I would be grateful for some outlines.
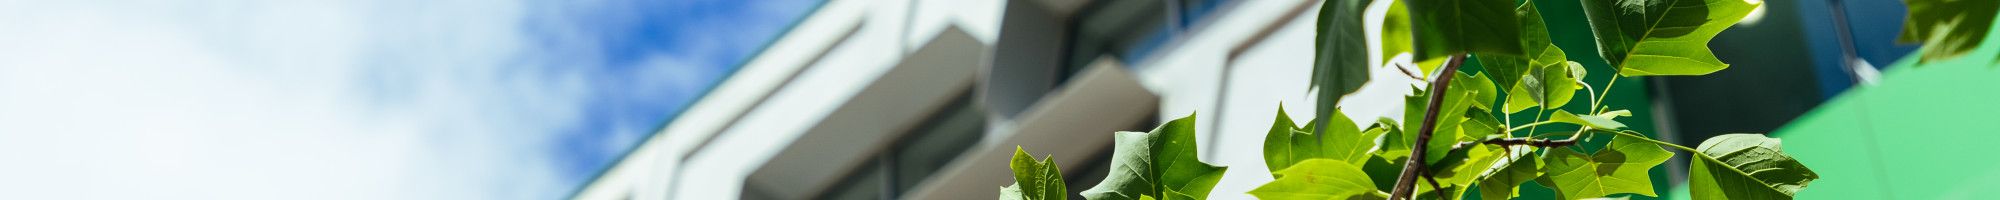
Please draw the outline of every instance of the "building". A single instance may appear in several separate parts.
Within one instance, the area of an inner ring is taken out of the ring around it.
[[[1203,159],[1237,167],[1216,194],[1240,194],[1268,178],[1261,170],[1261,136],[1279,103],[1288,101],[1294,115],[1310,115],[1306,72],[1310,72],[1313,29],[1319,1],[1072,1],[1050,0],[1001,1],[918,0],[914,1],[829,1],[632,153],[575,196],[579,199],[949,199],[997,196],[997,189],[1013,182],[1005,163],[1017,144],[1037,154],[1054,154],[1078,192],[1102,177],[1108,160],[1112,131],[1146,130],[1158,122],[1199,112]]]
[[[987,199],[1012,182],[1007,160],[1017,145],[1039,155],[1053,155],[1063,168],[1070,191],[1085,191],[1106,174],[1113,131],[1145,131],[1159,122],[1197,113],[1199,158],[1232,168],[1212,193],[1215,198],[1248,199],[1244,193],[1270,179],[1261,160],[1262,138],[1281,102],[1292,116],[1310,116],[1313,104],[1306,74],[1311,70],[1316,13],[1322,0],[1238,1],[1238,0],[1106,1],[1106,0],[830,0],[575,196],[576,199]],[[1847,87],[1824,77],[1844,74],[1772,78],[1725,74],[1796,72],[1811,75],[1839,64],[1780,65],[1743,72],[1720,72],[1719,79],[1626,79],[1642,86],[1620,87],[1623,101],[1638,114],[1634,127],[1686,145],[1696,143],[1712,131],[1771,131]],[[1813,56],[1839,55],[1821,47],[1833,41],[1790,37],[1813,27],[1815,9],[1784,2],[1770,2],[1783,17],[1725,33],[1717,41],[1783,40],[1719,45],[1717,48],[1776,44],[1810,50],[1753,58],[1751,48],[1716,51],[1728,63],[1813,63]],[[1375,69],[1369,84],[1340,104],[1356,123],[1399,115],[1408,85],[1421,83],[1389,67]],[[1565,49],[1590,48],[1586,29],[1553,30]],[[1550,12],[1551,26],[1582,26],[1581,17]],[[1749,102],[1704,102],[1709,96],[1768,95]],[[1655,171],[1656,176],[1685,171],[1685,155]],[[1605,68],[1595,57],[1574,57],[1594,70]],[[1756,121],[1728,117],[1745,111],[1769,116],[1750,116]],[[1680,125],[1667,120],[1718,120]],[[1367,10],[1382,13],[1386,8],[1380,1]],[[1673,130],[1694,130],[1683,140]],[[1606,76],[1589,77],[1592,82],[1603,82]]]

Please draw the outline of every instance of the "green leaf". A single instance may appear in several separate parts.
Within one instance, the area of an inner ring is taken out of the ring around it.
[[[1435,166],[1431,166],[1436,179],[1445,187],[1455,189],[1444,196],[1461,197],[1467,188],[1471,188],[1475,182],[1479,182],[1484,177],[1497,172],[1506,167],[1509,163],[1503,161],[1520,160],[1529,155],[1533,150],[1524,146],[1509,148],[1487,145],[1476,145],[1451,153],[1451,157]]]
[[[1415,62],[1411,63],[1420,71],[1425,73],[1415,74],[1421,76],[1428,79],[1428,77],[1433,76],[1430,72],[1434,72],[1441,68],[1445,64],[1448,59],[1430,59],[1426,60],[1412,60]]]
[[[1603,197],[1615,194],[1629,193],[1657,197],[1653,190],[1648,170],[1664,162],[1673,155],[1656,144],[1641,139],[1618,135],[1608,145],[1591,156],[1586,156],[1566,148],[1551,148],[1543,158],[1548,170],[1546,175],[1556,190],[1568,199]]]
[[[1001,200],[1065,200],[1068,196],[1065,183],[1062,179],[1059,167],[1052,159],[1051,155],[1041,161],[1037,161],[1021,147],[1017,146],[1017,150],[1012,158],[1009,166],[1012,170],[1017,184],[1002,188]]]
[[[1590,127],[1594,129],[1612,130],[1623,129],[1625,125],[1606,116],[1600,115],[1575,115],[1563,110],[1558,110],[1551,116],[1550,121],[1575,124]]]
[[[1138,199],[1142,196],[1166,197],[1173,200],[1177,197],[1165,195],[1170,191],[1199,199],[1205,198],[1228,168],[1201,162],[1195,156],[1196,150],[1194,125],[1195,115],[1172,120],[1149,132],[1119,132],[1115,134],[1115,143],[1110,172],[1102,182],[1081,194],[1090,199]]]
[[[1295,127],[1281,106],[1276,120],[1267,134],[1264,147],[1265,162],[1275,177],[1277,171],[1306,159],[1323,158],[1346,161],[1356,165],[1363,164],[1374,146],[1374,139],[1386,132],[1378,129],[1364,132],[1358,129],[1346,115],[1338,110],[1331,116],[1330,125],[1326,127],[1327,134],[1316,135],[1307,131],[1316,129],[1315,125],[1309,124],[1305,127]]]
[[[1468,86],[1470,84],[1458,84],[1455,80],[1452,87],[1446,88],[1445,97],[1442,103],[1431,140],[1426,145],[1426,155],[1424,160],[1428,163],[1434,163],[1444,159],[1449,148],[1457,143],[1460,136],[1457,130],[1459,125],[1466,119],[1455,113],[1463,113],[1470,109],[1477,96],[1477,91]],[[1429,98],[1429,92],[1420,91],[1413,91],[1414,95],[1405,97],[1404,129],[1401,141],[1389,142],[1395,145],[1409,145],[1414,142],[1421,129]],[[1460,80],[1472,79],[1461,72],[1453,72]]]
[[[1521,112],[1529,108],[1537,107],[1544,98],[1546,93],[1539,75],[1520,76],[1519,83],[1510,89],[1506,105],[1503,111],[1509,114]],[[1528,73],[1532,75],[1538,73]]]
[[[1454,87],[1465,87],[1468,92],[1474,93],[1472,101],[1472,106],[1479,110],[1492,110],[1492,106],[1498,97],[1497,87],[1489,76],[1482,74],[1476,74],[1469,77],[1460,76],[1462,81],[1454,81]]]
[[[1436,163],[1446,161],[1451,147],[1460,142],[1469,140],[1460,127],[1470,120],[1467,113],[1475,112],[1484,115],[1486,111],[1477,108],[1481,103],[1490,105],[1494,97],[1490,95],[1481,95],[1482,92],[1492,92],[1490,82],[1482,76],[1470,76],[1463,72],[1453,72],[1455,79],[1445,93],[1446,95],[1442,103],[1434,132],[1426,145],[1427,151],[1425,161],[1429,163]],[[1406,112],[1406,123],[1413,124],[1421,124],[1424,113],[1423,109],[1417,109],[1417,112]],[[1423,95],[1413,97],[1418,99],[1407,99],[1416,103],[1407,105],[1422,107],[1428,103],[1428,92]],[[1416,133],[1421,130],[1409,128],[1406,133]],[[1411,134],[1408,141],[1415,141],[1415,135]]]
[[[1386,198],[1387,194],[1377,189],[1376,185],[1362,169],[1346,161],[1327,159],[1310,159],[1277,172],[1284,176],[1250,191],[1249,194],[1261,199],[1348,199],[1360,197]]]
[[[1706,45],[1717,34],[1740,20],[1761,3],[1742,0],[1582,0],[1581,4],[1596,37],[1601,56],[1610,64],[1619,68],[1619,74],[1626,76],[1675,75],[1703,75],[1726,68],[1728,64],[1718,61]]]
[[[1572,100],[1577,91],[1582,89],[1579,82],[1583,77],[1585,69],[1579,63],[1571,61],[1564,61],[1559,64],[1542,67],[1537,67],[1527,76],[1523,76],[1520,84],[1513,93],[1527,95],[1511,95],[1509,101],[1507,113],[1518,112],[1539,105],[1549,110],[1556,110],[1562,107]]]
[[[1400,127],[1395,125],[1396,122],[1385,118],[1378,123],[1376,128],[1370,129],[1388,129],[1387,133],[1383,136],[1383,140],[1380,151],[1376,153],[1380,156],[1397,158],[1409,156],[1416,137],[1410,127]],[[1414,116],[1406,114],[1405,121],[1408,121],[1409,116]],[[1406,96],[1406,100],[1410,99]],[[1406,110],[1409,109],[1406,105]]]
[[[1483,172],[1498,156],[1485,147],[1473,148],[1477,151],[1451,151],[1451,147],[1462,141],[1471,141],[1499,131],[1499,122],[1486,110],[1497,97],[1491,94],[1497,92],[1485,75],[1469,75],[1463,72],[1452,72],[1457,80],[1444,92],[1445,96],[1438,109],[1439,115],[1431,140],[1425,144],[1428,152],[1424,161],[1438,167],[1432,168],[1434,172],[1442,172],[1439,177],[1456,177],[1446,182],[1453,182],[1443,192],[1449,195],[1463,193],[1479,172]],[[1404,130],[1389,133],[1383,144],[1385,150],[1377,155],[1393,159],[1408,156],[1409,146],[1413,145],[1416,135],[1403,133],[1417,133],[1427,109],[1429,92],[1413,89],[1414,95],[1405,97]],[[1431,189],[1424,186],[1418,189],[1417,193],[1423,193]],[[1397,174],[1391,173],[1383,176],[1393,178]],[[1368,166],[1379,165],[1371,161]]]
[[[1294,138],[1312,138],[1309,134],[1296,133],[1302,128],[1296,126],[1293,121],[1284,111],[1282,103],[1278,110],[1276,119],[1265,137],[1263,154],[1266,165],[1275,177],[1277,171],[1288,167],[1301,160],[1309,158],[1320,157],[1316,155],[1304,155],[1296,154],[1294,148],[1298,148],[1303,146],[1307,149],[1318,149],[1318,147],[1308,145],[1317,145],[1318,143],[1312,143],[1294,144]],[[1318,151],[1305,151],[1304,153],[1318,153]],[[1305,135],[1304,137],[1298,135]]]
[[[1414,147],[1427,105],[1429,93],[1417,88],[1412,87],[1412,95],[1404,97],[1405,107],[1401,122],[1401,130],[1392,133],[1386,138],[1384,143],[1386,151],[1391,157],[1406,157],[1410,155]]]
[[[1359,165],[1366,161],[1372,148],[1376,146],[1375,139],[1387,132],[1380,129],[1369,131],[1360,131],[1342,111],[1336,110],[1329,125],[1324,127],[1330,132],[1319,137],[1323,148],[1321,154],[1330,159],[1345,161],[1355,165]]]
[[[1438,112],[1438,129],[1430,133],[1430,142],[1424,145],[1424,161],[1427,164],[1435,164],[1444,160],[1444,156],[1449,156],[1451,148],[1460,142],[1460,138],[1465,138],[1458,131],[1458,124],[1462,124],[1466,118],[1458,118],[1458,114],[1454,114],[1454,112],[1464,112],[1464,110],[1452,110],[1452,108],[1447,108],[1442,112]],[[1455,102],[1449,98],[1446,98],[1446,102]]]
[[[1481,54],[1473,58],[1479,62],[1485,75],[1490,75],[1496,85],[1507,86],[1511,91],[1521,79],[1523,74],[1529,70],[1529,60],[1522,57],[1497,55],[1491,55]]]
[[[1018,184],[1008,186],[1001,188],[1000,194],[998,198],[1000,200],[1025,200],[1027,199],[1019,187],[1018,188]]]
[[[1394,0],[1389,2],[1389,7],[1385,14],[1381,30],[1381,36],[1382,52],[1381,59],[1383,63],[1374,63],[1377,65],[1386,65],[1394,57],[1398,54],[1405,53],[1411,53],[1412,49],[1412,34],[1410,28],[1410,17],[1408,9],[1404,5],[1402,0]]]
[[[1581,90],[1579,81],[1584,78],[1583,74],[1578,72],[1584,72],[1585,70],[1580,63],[1570,61],[1566,61],[1561,65],[1553,65],[1543,68],[1539,78],[1541,78],[1545,97],[1537,101],[1547,109],[1555,110],[1562,107],[1571,101],[1577,90]]]
[[[1401,122],[1402,127],[1400,141],[1392,143],[1405,147],[1409,147],[1408,144],[1413,143],[1416,137],[1415,134],[1419,132],[1424,114],[1428,108],[1429,99],[1430,93],[1421,88],[1416,87],[1412,87],[1409,95],[1404,97],[1404,110]]]
[[[1476,176],[1477,170],[1461,170],[1468,166],[1494,155],[1488,150],[1486,146],[1474,146],[1466,149],[1445,152],[1442,160],[1428,164],[1425,169],[1442,185],[1448,188],[1459,184],[1455,179],[1459,177],[1469,177]],[[1433,189],[1427,187],[1419,190],[1419,192],[1429,189]]]
[[[1532,3],[1522,5],[1515,9],[1515,14],[1522,26],[1522,36],[1519,40],[1529,55],[1517,56],[1482,54],[1479,59],[1486,72],[1491,75],[1498,85],[1508,89],[1507,107],[1502,110],[1508,113],[1514,113],[1543,104],[1543,99],[1547,99],[1546,85],[1542,85],[1545,79],[1543,71],[1565,67],[1567,59],[1563,50],[1554,46],[1539,11]],[[1569,94],[1561,94],[1562,100],[1567,101]],[[1566,87],[1573,93],[1576,87]],[[1555,69],[1567,72],[1571,69]]]
[[[1368,70],[1370,66],[1367,60],[1368,48],[1366,44],[1362,20],[1363,10],[1370,0],[1345,0],[1341,1],[1325,1],[1318,15],[1314,65],[1310,86],[1318,88],[1315,117],[1316,124],[1326,124],[1341,97],[1357,90],[1369,79]]]
[[[1467,190],[1460,186],[1454,185],[1448,186],[1444,186],[1440,189],[1432,188],[1428,183],[1420,183],[1413,194],[1413,199],[1420,200],[1442,200],[1455,199],[1462,196],[1463,193]]]
[[[1202,199],[1193,196],[1190,194],[1183,193],[1170,188],[1163,194],[1168,198],[1163,198],[1166,200],[1183,200],[1198,199]]]
[[[1376,189],[1380,191],[1386,191],[1393,190],[1394,185],[1408,160],[1407,155],[1403,156],[1396,156],[1392,157],[1387,155],[1377,154],[1370,157],[1365,164],[1361,166],[1368,176],[1376,185]]]
[[[1922,42],[1924,46],[1922,53],[1921,62],[1928,62],[1956,57],[1972,51],[1986,37],[1997,11],[2000,11],[2000,1],[1984,0],[1903,0],[1908,7],[1908,14],[1905,19],[1902,31],[1897,42],[1908,43]]]
[[[1420,184],[1416,191],[1419,197],[1436,197],[1440,194],[1425,194],[1428,193],[1440,193],[1444,196],[1451,197],[1460,197],[1472,187],[1474,183],[1507,166],[1503,161],[1525,159],[1533,150],[1528,147],[1522,146],[1511,148],[1502,148],[1498,146],[1477,145],[1454,151],[1450,151],[1444,159],[1427,167],[1435,178],[1444,189],[1433,191],[1435,189],[1426,184]],[[1390,174],[1388,176],[1393,177],[1398,174]]]
[[[1601,113],[1597,114],[1596,116],[1607,119],[1614,119],[1618,117],[1627,117],[1631,116],[1631,111],[1627,110],[1622,110],[1618,110],[1608,111]]]
[[[1487,110],[1473,109],[1463,114],[1468,118],[1460,126],[1461,136],[1463,136],[1462,140],[1473,140],[1484,139],[1490,137],[1497,137],[1505,127]]]
[[[1481,178],[1479,184],[1482,199],[1509,199],[1518,196],[1518,188],[1520,184],[1540,176],[1543,172],[1543,167],[1540,159],[1524,158],[1532,153],[1532,148],[1523,147],[1511,152],[1519,155],[1512,158],[1503,166]]]
[[[1693,159],[1689,175],[1689,184],[1694,199],[1790,199],[1812,181],[1818,179],[1818,175],[1796,160],[1781,151],[1780,139],[1766,137],[1760,134],[1726,134],[1708,139],[1696,148],[1706,157],[1714,159]]]
[[[1515,9],[1514,13],[1521,25],[1522,37],[1518,39],[1527,54],[1522,56],[1514,56],[1494,54],[1480,54],[1479,59],[1484,71],[1494,79],[1499,86],[1515,87],[1521,77],[1531,70],[1544,66],[1561,64],[1567,58],[1562,50],[1554,46],[1539,12],[1533,3],[1522,5]]]
[[[1425,60],[1466,52],[1485,54],[1524,55],[1524,50],[1519,40],[1522,30],[1513,11],[1515,0],[1409,0],[1411,22],[1414,27],[1414,60]]]
[[[1441,134],[1437,137],[1432,138],[1430,148],[1447,150],[1443,154],[1440,159],[1432,161],[1427,169],[1431,170],[1433,174],[1441,179],[1464,179],[1462,180],[1444,180],[1448,185],[1462,185],[1472,182],[1470,178],[1485,170],[1485,165],[1490,165],[1493,159],[1498,159],[1500,148],[1477,145],[1454,151],[1448,151],[1461,142],[1475,141],[1488,135],[1492,132],[1496,132],[1495,128],[1486,127],[1477,117],[1468,117],[1454,130],[1439,130],[1453,132],[1448,135]],[[1474,109],[1466,112],[1464,116],[1470,116],[1485,115],[1486,111]],[[1471,135],[1477,133],[1489,133],[1487,134]],[[1450,139],[1440,136],[1452,136]]]

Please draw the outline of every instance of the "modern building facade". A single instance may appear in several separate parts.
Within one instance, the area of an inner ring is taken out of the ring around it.
[[[1264,135],[1281,104],[1291,116],[1311,116],[1314,104],[1308,83],[1319,0],[849,0],[827,2],[622,160],[572,197],[578,199],[981,199],[996,197],[999,188],[1013,183],[1006,163],[1017,145],[1038,156],[1054,155],[1073,191],[1083,191],[1105,176],[1114,131],[1144,131],[1165,120],[1196,114],[1200,160],[1231,167],[1210,198],[1248,199],[1247,191],[1270,180],[1260,154]],[[1357,124],[1402,114],[1402,96],[1419,83],[1398,68],[1373,68],[1370,82],[1339,105]],[[1675,123],[1653,120],[1677,118],[1666,110],[1703,107],[1659,101],[1671,97],[1663,81],[1626,80],[1642,86],[1626,88],[1631,103],[1641,119],[1634,128],[1653,129],[1671,141]],[[1581,43],[1556,42],[1564,48],[1588,48],[1587,30],[1551,30]],[[1774,63],[1812,63],[1803,56],[1762,58]],[[1798,31],[1796,17],[1781,17],[1780,26],[1777,31]],[[1810,76],[1787,84],[1817,92]],[[1748,34],[1727,32],[1717,40],[1761,37],[1754,31]],[[1756,127],[1768,131],[1796,114]],[[1816,103],[1824,99],[1807,98],[1770,104]],[[1388,1],[1377,1],[1367,12],[1384,12]],[[1784,44],[1817,45],[1826,42],[1811,40]],[[1582,25],[1581,18],[1552,24]],[[1719,51],[1727,61],[1738,53]],[[1372,64],[1385,57],[1374,52]],[[1553,17],[1580,13],[1549,13]]]
[[[1321,1],[1299,0],[1259,1],[1192,0],[1175,1],[961,0],[886,0],[882,1],[829,1],[617,164],[573,197],[579,199],[934,199],[991,198],[1012,179],[1006,163],[1016,144],[1041,155],[1055,155],[1076,192],[1087,188],[1105,173],[1113,131],[1147,130],[1160,121],[1198,113],[1203,159],[1241,169],[1231,171],[1216,195],[1240,195],[1262,180],[1261,137],[1281,102],[1296,115],[1309,115],[1312,109],[1305,74],[1311,70],[1314,15]],[[1399,96],[1405,91],[1383,90],[1384,94]],[[1401,109],[1378,109],[1381,116]]]

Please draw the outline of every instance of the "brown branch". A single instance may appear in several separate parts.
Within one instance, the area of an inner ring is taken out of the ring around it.
[[[1578,140],[1573,138],[1569,139],[1554,140],[1546,139],[1518,138],[1501,138],[1477,142],[1461,142],[1454,146],[1452,150],[1458,150],[1471,145],[1475,143],[1488,145],[1509,146],[1528,146],[1544,148],[1553,147],[1562,147],[1576,144]]]
[[[1424,117],[1419,130],[1417,139],[1411,148],[1412,152],[1391,193],[1390,199],[1408,199],[1415,190],[1416,179],[1420,170],[1425,169],[1427,144],[1435,130],[1441,107],[1454,73],[1464,61],[1466,55],[1460,54],[1455,54],[1448,57],[1446,63],[1436,76],[1429,89],[1430,93]]]
[[[1401,63],[1396,63],[1392,62],[1394,65],[1396,70],[1407,77],[1420,81],[1424,79],[1423,77],[1414,74],[1410,71],[1420,71],[1418,70],[1410,69],[1405,65]]]
[[[1435,194],[1437,199],[1449,199],[1444,197],[1444,192],[1437,191],[1443,188],[1435,179],[1435,174],[1428,169],[1420,169],[1424,173],[1424,177],[1433,188],[1433,194]]]

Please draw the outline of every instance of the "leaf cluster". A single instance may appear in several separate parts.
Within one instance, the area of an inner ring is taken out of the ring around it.
[[[1517,198],[1519,188],[1531,181],[1556,192],[1559,199],[1627,198],[1633,196],[1658,196],[1649,172],[1675,155],[1668,148],[1691,153],[1688,184],[1694,199],[1790,199],[1819,176],[1782,150],[1780,140],[1759,134],[1728,134],[1710,138],[1693,148],[1649,138],[1618,120],[1633,113],[1600,102],[1619,77],[1704,75],[1728,68],[1706,46],[1707,42],[1762,4],[1754,0],[1580,0],[1599,54],[1614,71],[1600,89],[1582,80],[1591,73],[1553,44],[1538,7],[1510,0],[1363,0],[1359,1],[1326,1],[1318,14],[1315,61],[1311,86],[1319,91],[1314,114],[1301,125],[1280,107],[1263,144],[1263,159],[1273,179],[1248,193],[1262,199],[1459,199],[1476,187],[1482,200]],[[1149,132],[1118,132],[1109,176],[1081,195],[1089,199],[1205,199],[1227,168],[1196,160],[1192,115],[1168,122]],[[1912,11],[1901,40],[1926,43],[1924,61],[1961,55],[1984,38],[2000,1],[1906,0]],[[1410,63],[1367,63],[1370,50],[1386,57],[1408,54],[1417,68],[1428,73],[1414,78],[1430,80],[1450,78],[1424,87],[1413,87],[1404,100],[1404,116],[1369,120],[1351,119],[1336,106],[1343,96],[1367,82],[1367,70]],[[1019,149],[1012,164],[1017,184],[1003,188],[1001,199],[1065,199],[1061,174],[1052,160],[1037,161]],[[1376,47],[1367,45],[1362,10],[1372,3],[1389,3]],[[1517,124],[1507,116],[1530,113],[1535,120]],[[1481,69],[1457,71],[1456,64],[1475,61]],[[1607,136],[1594,149],[1576,144]],[[1412,194],[1404,197],[1391,190],[1414,185]],[[1537,132],[1543,125],[1566,124],[1549,132]],[[1580,91],[1588,102],[1571,103]],[[1438,116],[1435,120],[1425,120],[1426,113]]]
[[[1111,170],[1104,180],[1092,188],[1080,193],[1086,199],[1181,199],[1198,200],[1206,198],[1228,168],[1207,163],[1197,160],[1194,127],[1195,116],[1191,115],[1165,123],[1149,132],[1118,132],[1114,134],[1115,146],[1110,165]],[[1067,198],[1062,192],[1064,185],[1053,161],[1037,162],[1023,150],[1016,152],[1011,166],[1016,178],[1016,184],[1001,189],[1001,199],[1036,200],[1054,199],[1059,200]]]
[[[1250,192],[1264,199],[1316,198],[1420,198],[1457,199],[1476,186],[1483,199],[1516,198],[1518,187],[1531,180],[1554,190],[1561,199],[1584,199],[1632,195],[1657,196],[1648,172],[1674,155],[1663,147],[1674,147],[1697,153],[1692,174],[1711,176],[1691,183],[1698,197],[1753,197],[1760,199],[1786,199],[1818,176],[1774,146],[1729,147],[1708,152],[1650,139],[1616,120],[1632,113],[1601,104],[1602,95],[1593,95],[1582,114],[1566,110],[1578,90],[1591,89],[1584,94],[1598,93],[1582,78],[1590,74],[1552,42],[1540,12],[1532,3],[1515,4],[1512,0],[1407,0],[1408,10],[1390,8],[1387,20],[1410,20],[1406,23],[1388,22],[1381,29],[1384,35],[1413,35],[1407,42],[1395,37],[1383,40],[1383,55],[1410,53],[1424,72],[1438,69],[1422,63],[1467,62],[1448,55],[1475,55],[1481,70],[1435,72],[1433,76],[1453,76],[1454,81],[1414,89],[1406,99],[1404,116],[1398,119],[1384,119],[1365,128],[1355,128],[1338,108],[1318,108],[1333,111],[1302,127],[1293,126],[1281,110],[1265,142],[1266,162],[1276,180]],[[1706,42],[1761,4],[1742,0],[1581,0],[1599,48],[1595,51],[1617,70],[1612,76],[1705,75],[1728,67],[1707,49]],[[1735,144],[1734,140],[1777,142],[1756,134],[1734,134],[1711,139],[1709,143]],[[1603,148],[1588,149],[1573,145],[1601,134],[1612,137]],[[1537,125],[1572,124],[1576,129],[1534,135]],[[1503,120],[1507,115],[1531,111],[1536,120],[1518,125]],[[1384,195],[1398,184],[1415,185],[1413,196]],[[1405,166],[1417,166],[1420,180],[1402,179]],[[1359,175],[1343,177],[1285,178],[1294,174]],[[1441,117],[1427,124],[1422,116],[1433,111]],[[1418,145],[1424,147],[1423,158],[1410,158]],[[1376,187],[1352,187],[1338,183],[1368,183]],[[1327,106],[1340,99],[1322,98],[1318,105]],[[1440,101],[1430,100],[1432,94],[1446,95]],[[1429,134],[1429,142],[1417,139],[1419,134]],[[1601,89],[1606,92],[1613,86],[1606,82]],[[1743,196],[1737,194],[1776,194]]]

